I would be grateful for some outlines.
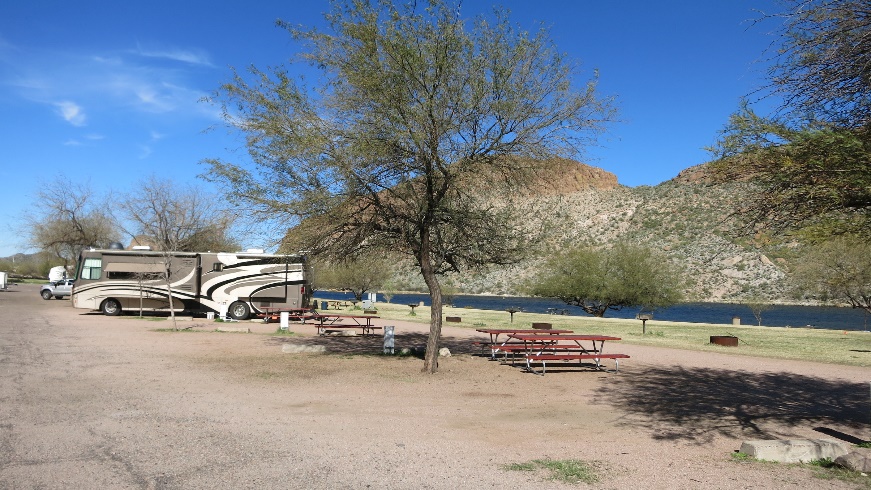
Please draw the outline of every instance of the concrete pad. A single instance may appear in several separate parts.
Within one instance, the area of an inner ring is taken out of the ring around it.
[[[250,329],[246,327],[216,327],[215,330],[219,332],[223,332],[244,333],[250,333]]]
[[[852,450],[852,445],[842,441],[819,439],[811,440],[762,440],[746,441],[742,443],[740,451],[757,459],[771,461],[790,463],[807,462],[826,458],[835,459],[848,453]]]

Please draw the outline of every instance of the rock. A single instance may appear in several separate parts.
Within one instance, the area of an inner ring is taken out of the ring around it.
[[[442,357],[449,357],[452,355],[450,351],[447,347],[443,347],[439,349],[439,356]]]
[[[403,347],[405,348],[401,348],[399,352],[401,356],[402,355],[407,356],[412,354],[412,349],[407,347]]]
[[[817,439],[813,440],[758,440],[746,441],[741,444],[740,452],[761,460],[789,463],[808,462],[826,458],[835,459],[848,453],[852,449],[852,445],[841,441]]]
[[[834,461],[834,463],[850,470],[865,473],[871,473],[871,448],[854,448],[852,451],[845,455],[837,457]]]
[[[326,346],[322,345],[291,344],[282,344],[282,352],[287,353],[316,353],[318,354],[326,352]]]
[[[735,256],[731,258],[722,260],[721,263],[724,267],[732,267],[737,264],[743,260],[743,258],[739,255],[740,256]]]

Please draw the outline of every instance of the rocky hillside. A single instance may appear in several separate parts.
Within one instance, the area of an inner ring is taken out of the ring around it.
[[[683,270],[690,285],[687,292],[689,299],[703,301],[746,301],[752,298],[786,302],[790,297],[786,273],[791,255],[791,248],[767,237],[738,238],[732,232],[731,210],[754,190],[751,183],[714,183],[703,165],[688,169],[672,180],[656,186],[627,187],[618,185],[616,177],[600,169],[578,164],[574,175],[562,175],[560,187],[543,189],[538,195],[529,197],[531,205],[553,220],[545,241],[531,259],[512,267],[451,277],[448,282],[465,293],[507,295],[520,293],[524,282],[534,275],[539,265],[552,251],[580,244],[606,247],[619,241],[648,245],[663,252]],[[397,284],[405,288],[420,288],[413,271],[397,276]]]

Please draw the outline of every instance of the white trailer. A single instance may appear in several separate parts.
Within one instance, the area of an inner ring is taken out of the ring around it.
[[[264,308],[308,308],[311,292],[307,259],[305,255],[278,255],[246,252],[232,253],[167,252],[139,250],[110,250],[84,250],[78,260],[76,279],[71,297],[73,307],[101,311],[107,315],[119,315],[125,310],[169,311],[170,305],[167,282],[175,311],[214,312],[240,320],[248,318],[252,313],[262,313]]]
[[[8,286],[8,273],[6,272],[0,272],[0,290],[4,291],[7,290]]]

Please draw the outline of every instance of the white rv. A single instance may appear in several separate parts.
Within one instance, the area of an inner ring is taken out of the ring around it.
[[[307,260],[305,255],[276,255],[250,252],[230,253],[163,252],[144,250],[108,250],[83,250],[78,261],[76,278],[71,297],[73,307],[101,311],[107,315],[119,315],[124,310],[138,311],[141,305],[147,311],[169,311],[170,307],[166,284],[168,275],[174,310],[194,312],[217,312],[239,320],[246,319],[253,313],[261,313],[263,308],[304,308],[308,306],[311,292]]]

